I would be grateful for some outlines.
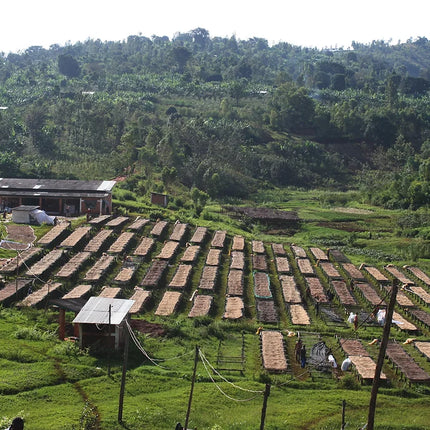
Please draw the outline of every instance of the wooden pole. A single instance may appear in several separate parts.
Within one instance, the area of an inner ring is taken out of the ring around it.
[[[122,423],[123,408],[124,396],[126,379],[127,365],[128,361],[129,339],[129,334],[127,328],[125,331],[126,333],[124,341],[125,341],[124,348],[124,355],[122,371],[122,376],[121,383],[119,400],[118,419],[118,423]]]
[[[190,413],[194,387],[195,381],[196,372],[198,360],[199,350],[199,348],[196,344],[195,351],[194,367],[193,372],[191,386],[187,411],[184,429],[188,429],[188,425]]]
[[[341,430],[344,430],[345,428],[345,414],[346,402],[344,399],[342,402],[342,421]]]
[[[391,291],[391,296],[388,308],[386,314],[385,322],[382,339],[374,376],[370,400],[368,417],[367,426],[367,430],[374,430],[374,421],[376,406],[376,401],[379,387],[380,379],[380,373],[381,373],[388,341],[394,308],[396,301],[397,292],[398,288],[397,282],[394,282]]]
[[[111,348],[111,344],[110,346],[111,338],[111,310],[112,306],[110,303],[108,313],[109,311],[108,318],[109,318],[108,321],[108,374],[109,378],[111,374],[111,352],[110,354]]]
[[[260,430],[264,430],[265,421],[267,405],[268,398],[270,394],[270,384],[266,384],[263,401],[261,416]]]

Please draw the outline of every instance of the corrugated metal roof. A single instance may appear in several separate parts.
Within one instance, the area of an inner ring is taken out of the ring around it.
[[[92,324],[109,324],[109,306],[111,306],[111,325],[119,325],[125,318],[134,303],[134,300],[119,299],[99,297],[91,297],[87,302],[73,321],[73,323]]]
[[[103,191],[107,192],[111,191],[116,182],[114,181],[92,180],[69,180],[47,179],[10,178],[0,178],[0,188],[5,188],[19,190],[59,191],[61,192],[66,191],[91,192]]]

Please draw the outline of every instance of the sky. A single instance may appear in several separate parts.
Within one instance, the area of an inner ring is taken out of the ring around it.
[[[168,36],[171,40],[177,32],[187,32],[198,27],[207,29],[211,37],[235,37],[241,40],[257,37],[267,39],[270,45],[281,41],[302,46],[322,48],[350,47],[352,41],[369,43],[373,40],[384,40],[395,44],[411,38],[424,37],[430,38],[430,26],[428,22],[430,7],[430,0],[362,0],[358,1],[344,0],[139,0],[17,0],[9,1],[3,0],[0,9],[1,18],[0,29],[0,51],[5,53],[22,51],[31,46],[42,46],[46,48],[54,44],[63,45],[92,38],[104,41],[114,41],[125,40],[129,35],[158,36]]]

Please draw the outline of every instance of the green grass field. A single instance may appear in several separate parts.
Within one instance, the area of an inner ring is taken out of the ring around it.
[[[184,300],[176,317],[163,318],[154,316],[152,309],[140,317],[164,327],[166,333],[160,337],[138,334],[139,343],[154,361],[150,360],[131,342],[124,400],[123,422],[118,424],[118,409],[123,355],[95,349],[81,351],[73,343],[57,341],[58,315],[56,310],[0,308],[0,428],[5,428],[16,414],[23,416],[29,430],[140,429],[174,429],[177,422],[184,424],[191,385],[195,348],[197,344],[207,361],[206,365],[199,359],[189,426],[201,430],[258,429],[260,423],[265,383],[271,383],[271,393],[268,399],[265,429],[339,429],[341,425],[342,400],[346,401],[346,429],[359,429],[366,423],[371,386],[359,383],[352,371],[337,378],[331,373],[320,372],[311,367],[302,370],[293,357],[295,338],[285,337],[289,368],[287,374],[269,374],[263,370],[257,328],[255,300],[251,290],[252,279],[246,279],[247,288],[244,299],[248,309],[244,320],[236,322],[222,320],[228,268],[221,270],[215,298],[215,306],[210,316],[191,320],[185,316],[192,304]],[[424,226],[408,225],[409,212],[395,212],[367,206],[359,202],[355,193],[329,193],[317,191],[263,191],[255,197],[255,203],[265,206],[297,211],[303,221],[300,230],[293,232],[268,231],[260,225],[249,225],[240,220],[229,218],[218,204],[208,204],[198,219],[190,212],[180,218],[183,222],[227,230],[230,235],[240,234],[249,240],[255,238],[270,242],[295,243],[305,246],[342,249],[355,264],[364,262],[381,266],[391,261],[397,265],[414,263],[425,270],[430,270],[430,263]],[[391,381],[380,388],[375,423],[377,429],[430,429],[430,387],[423,385],[410,385],[386,360],[383,370]],[[312,326],[301,333],[310,345],[321,337],[332,350],[339,363],[343,358],[336,337],[360,337],[364,344],[381,335],[381,327],[363,326],[356,334],[348,324],[330,325],[310,307]],[[283,306],[279,311],[279,324],[264,324],[265,329],[302,331],[291,323],[287,310]],[[422,368],[430,374],[430,363],[410,344],[404,348]],[[192,283],[197,285],[205,260],[203,251],[195,264]],[[281,301],[279,281],[273,275],[274,267],[271,261],[269,267],[276,300]],[[409,335],[393,327],[391,335],[403,342]],[[236,362],[228,364],[217,364],[218,357],[234,357]],[[430,340],[429,328],[421,327],[420,340]],[[175,220],[179,214],[165,210],[165,219]],[[379,351],[376,347],[366,346],[375,360]],[[217,368],[224,379],[207,368],[208,363]],[[140,269],[139,276],[151,265],[147,260]],[[46,232],[46,228],[37,228],[36,234],[39,238]],[[265,246],[269,259],[274,259],[270,246]],[[362,307],[367,308],[365,302],[358,299]],[[68,323],[75,315],[67,314]],[[306,286],[299,282],[302,293]],[[155,251],[159,251],[162,245],[160,241]],[[76,219],[75,226],[84,220]]]

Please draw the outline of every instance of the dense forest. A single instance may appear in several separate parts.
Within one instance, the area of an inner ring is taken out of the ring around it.
[[[258,188],[278,186],[325,187],[361,190],[367,202],[391,208],[418,208],[430,204],[430,41],[423,37],[394,45],[379,40],[367,45],[353,42],[351,50],[318,50],[281,43],[270,46],[266,40],[211,37],[207,29],[197,28],[187,33],[179,33],[174,38],[133,36],[118,42],[87,41],[63,46],[53,45],[48,49],[33,45],[23,52],[0,55],[0,177],[104,178],[127,177],[121,186],[142,197],[151,190],[165,191],[175,186],[200,192],[200,196],[245,198]]]

